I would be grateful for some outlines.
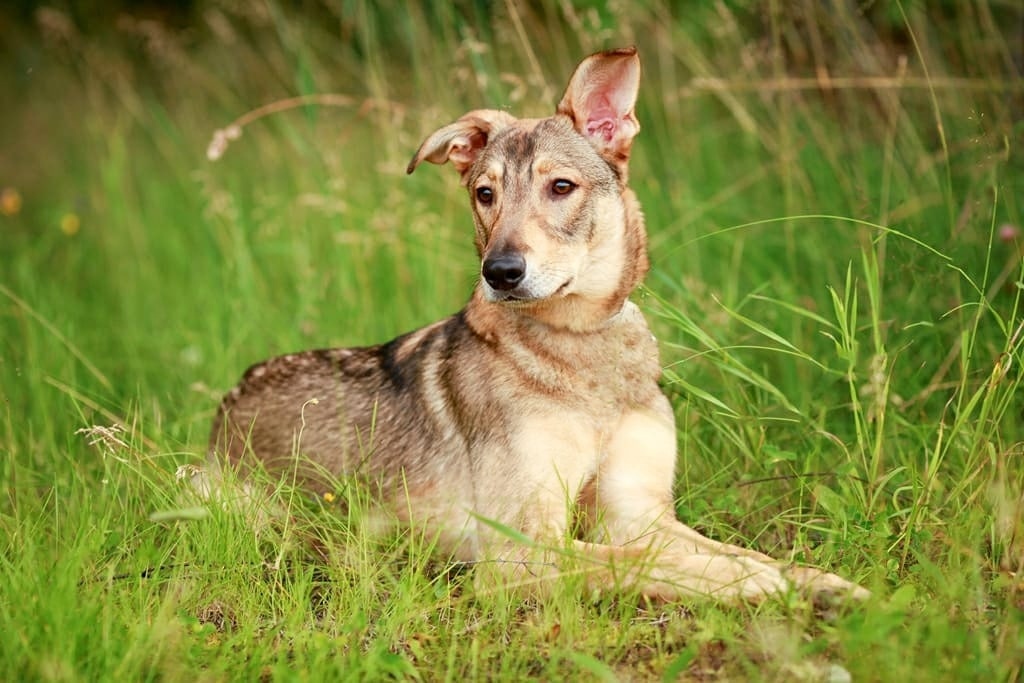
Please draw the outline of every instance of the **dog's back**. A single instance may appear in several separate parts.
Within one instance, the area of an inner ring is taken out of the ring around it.
[[[209,449],[214,459],[223,459],[243,472],[257,465],[272,472],[288,472],[306,487],[328,492],[338,479],[346,477],[375,484],[379,494],[429,476],[427,472],[439,454],[464,448],[461,436],[453,426],[449,412],[452,378],[437,360],[465,343],[469,337],[459,315],[379,346],[308,351],[276,357],[248,368],[240,383],[224,397],[215,419]]]

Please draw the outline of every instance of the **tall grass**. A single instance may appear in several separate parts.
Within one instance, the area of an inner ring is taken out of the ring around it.
[[[0,672],[8,680],[424,678],[887,680],[1016,680],[1024,664],[1024,495],[1020,273],[1022,212],[1020,8],[1011,3],[584,3],[311,3],[302,15],[280,4],[210,1],[179,17],[77,15],[41,8],[28,20],[0,19],[5,107],[0,116],[0,187],[9,187],[0,219],[0,472],[6,494],[0,500]],[[469,212],[451,169],[424,168],[406,178],[404,166],[424,135],[475,106],[503,107],[523,116],[549,113],[578,58],[599,48],[638,44],[645,67],[632,179],[647,214],[654,268],[638,298],[662,343],[665,385],[677,410],[680,449],[678,505],[682,517],[710,535],[825,567],[870,585],[877,597],[862,607],[819,613],[797,600],[743,610],[700,604],[640,608],[629,596],[580,596],[573,586],[543,605],[468,588],[416,538],[374,538],[328,501],[283,489],[295,526],[256,531],[224,510],[191,515],[177,468],[201,462],[215,402],[247,365],[275,353],[316,346],[370,344],[458,310],[476,278]],[[205,157],[211,138],[249,111],[291,97],[313,102],[250,118],[215,163]]]

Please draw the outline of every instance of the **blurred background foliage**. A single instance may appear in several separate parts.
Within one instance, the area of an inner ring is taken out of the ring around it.
[[[315,296],[308,293],[315,257],[374,240],[391,248],[410,239],[392,221],[467,223],[449,175],[426,172],[405,180],[400,171],[425,132],[475,106],[498,106],[529,116],[548,112],[579,55],[614,45],[638,43],[646,69],[639,110],[643,126],[633,180],[648,213],[655,269],[649,286],[672,299],[677,291],[705,306],[711,293],[733,307],[754,290],[820,310],[830,308],[827,287],[843,279],[846,266],[873,240],[880,246],[880,273],[890,300],[901,302],[887,324],[897,348],[909,342],[899,332],[912,329],[916,354],[943,356],[970,314],[955,314],[973,292],[942,258],[908,239],[888,240],[870,228],[842,222],[785,220],[740,231],[740,238],[715,237],[722,228],[788,216],[827,214],[892,226],[947,256],[977,283],[1016,258],[1012,236],[992,248],[992,226],[1019,225],[1022,179],[1019,156],[1010,152],[1022,133],[1022,8],[1020,2],[782,2],[743,0],[704,2],[483,2],[424,3],[345,1],[288,3],[214,0],[178,3],[7,3],[0,10],[0,84],[8,104],[0,115],[0,181],[20,194],[20,216],[4,225],[6,260],[17,254],[22,272],[74,273],[74,287],[103,293],[92,300],[124,303],[125,327],[151,316],[146,304],[117,292],[125,280],[164,297],[170,284],[222,279],[215,292],[265,267],[273,274],[261,295],[275,307],[302,300],[290,329],[310,329]],[[458,306],[474,277],[467,239],[446,229],[436,233],[460,266],[438,284],[440,306],[421,303],[401,285],[394,289],[411,303],[369,327],[372,335],[389,334]],[[202,157],[215,131],[261,105],[293,97],[313,97],[310,105],[255,121],[217,167]],[[219,258],[250,228],[278,263]],[[288,218],[303,227],[308,257],[296,270],[295,234],[282,225]],[[246,326],[238,289],[223,326]],[[937,369],[929,364],[906,389],[926,390]],[[423,208],[408,220],[388,208],[396,201]],[[407,283],[409,262],[385,269]],[[105,338],[114,359],[136,356]],[[249,354],[296,343],[278,339]],[[26,281],[19,292],[58,284]],[[82,231],[73,250],[66,237],[71,228]],[[369,174],[383,175],[387,183],[360,183]],[[364,289],[377,278],[355,272]],[[125,383],[143,368],[125,368]],[[808,352],[828,341],[810,338]],[[442,211],[429,196],[448,199]],[[326,92],[342,100],[315,101]],[[364,232],[360,220],[381,228]]]

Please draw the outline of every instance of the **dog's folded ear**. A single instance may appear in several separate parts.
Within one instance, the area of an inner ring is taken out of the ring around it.
[[[504,112],[496,110],[475,110],[466,114],[455,122],[436,131],[425,139],[407,167],[407,173],[412,173],[421,162],[426,161],[437,164],[443,164],[450,160],[465,184],[467,172],[491,136],[514,121],[514,117]]]
[[[565,93],[557,108],[557,113],[567,115],[573,120],[576,130],[590,141],[597,151],[625,177],[632,141],[640,129],[634,110],[637,97],[641,70],[636,47],[627,47],[594,54],[586,58],[575,70]]]

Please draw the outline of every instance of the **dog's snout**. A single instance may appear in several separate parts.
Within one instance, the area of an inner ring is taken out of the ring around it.
[[[482,268],[482,274],[487,283],[495,290],[507,291],[513,289],[521,283],[526,273],[526,261],[520,254],[501,254],[497,256],[485,259]]]

